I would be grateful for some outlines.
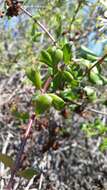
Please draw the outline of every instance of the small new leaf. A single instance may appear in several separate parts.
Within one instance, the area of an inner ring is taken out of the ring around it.
[[[30,80],[31,80],[34,85],[37,89],[40,89],[42,84],[41,77],[39,70],[37,68],[29,67],[28,69],[27,67],[26,74],[29,79]]]
[[[51,56],[47,51],[43,50],[42,49],[40,60],[42,62],[49,66],[52,66],[52,60]]]

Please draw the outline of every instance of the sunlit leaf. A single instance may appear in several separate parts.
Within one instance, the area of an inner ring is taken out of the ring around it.
[[[63,48],[63,53],[64,61],[65,63],[69,63],[69,61],[70,61],[72,56],[71,47],[69,44],[65,44]]]
[[[43,62],[49,66],[52,66],[52,60],[51,56],[47,51],[43,50],[42,50],[41,54],[40,61]]]

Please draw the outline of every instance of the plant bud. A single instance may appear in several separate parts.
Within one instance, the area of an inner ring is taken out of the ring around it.
[[[63,60],[63,51],[59,49],[56,49],[55,52],[55,59],[56,63],[57,63]]]

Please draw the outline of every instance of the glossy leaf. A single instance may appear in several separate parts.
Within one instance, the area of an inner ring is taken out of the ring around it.
[[[58,71],[53,80],[53,91],[57,90],[59,87],[59,89],[63,86],[64,82],[63,77],[63,73],[60,71]]]
[[[91,71],[89,75],[89,78],[92,83],[99,85],[103,85],[103,81],[98,74],[93,71]]]
[[[33,67],[28,67],[26,70],[26,74],[29,79],[30,80],[31,80],[34,85],[37,89],[40,89],[42,84],[41,77],[40,73],[38,69]]]
[[[55,50],[55,54],[54,57],[55,55],[54,59],[56,64],[63,60],[63,51],[62,50],[58,48],[58,49]]]
[[[73,78],[72,74],[68,71],[63,71],[63,76],[66,81],[70,82],[74,79]]]
[[[78,99],[80,95],[79,92],[74,89],[68,89],[70,88],[66,89],[62,91],[61,92],[61,96],[66,100],[72,101],[73,100]]]
[[[100,149],[101,151],[105,151],[107,148],[107,138],[104,138],[102,144],[101,142]]]
[[[60,110],[64,108],[65,104],[64,100],[55,94],[49,93],[51,94],[49,94],[52,99],[52,105],[58,110]]]
[[[41,36],[41,32],[36,32],[34,36],[32,36],[32,40],[33,42],[37,42],[39,37]]]
[[[95,61],[98,60],[99,57],[95,55],[95,53],[88,48],[84,46],[81,46],[80,50],[79,51],[79,55],[83,58],[91,61]]]
[[[72,56],[71,47],[69,44],[65,44],[63,48],[63,51],[64,63],[69,63],[69,61],[70,61]]]
[[[47,52],[49,51],[42,50],[40,60],[42,62],[49,66],[52,66],[52,60],[51,55]]]

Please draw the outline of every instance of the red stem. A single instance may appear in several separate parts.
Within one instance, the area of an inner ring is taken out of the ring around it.
[[[20,168],[22,163],[22,155],[24,151],[24,148],[25,146],[30,133],[32,126],[33,123],[35,118],[35,114],[31,114],[33,115],[31,117],[27,128],[23,139],[22,140],[20,145],[20,149],[16,157],[16,159],[14,165],[11,170],[11,176],[8,184],[6,188],[6,190],[12,190],[14,183],[14,177],[17,172]]]
[[[43,88],[42,91],[44,94],[46,92],[49,87],[50,84],[52,80],[52,77],[50,75],[49,77],[45,83]]]

